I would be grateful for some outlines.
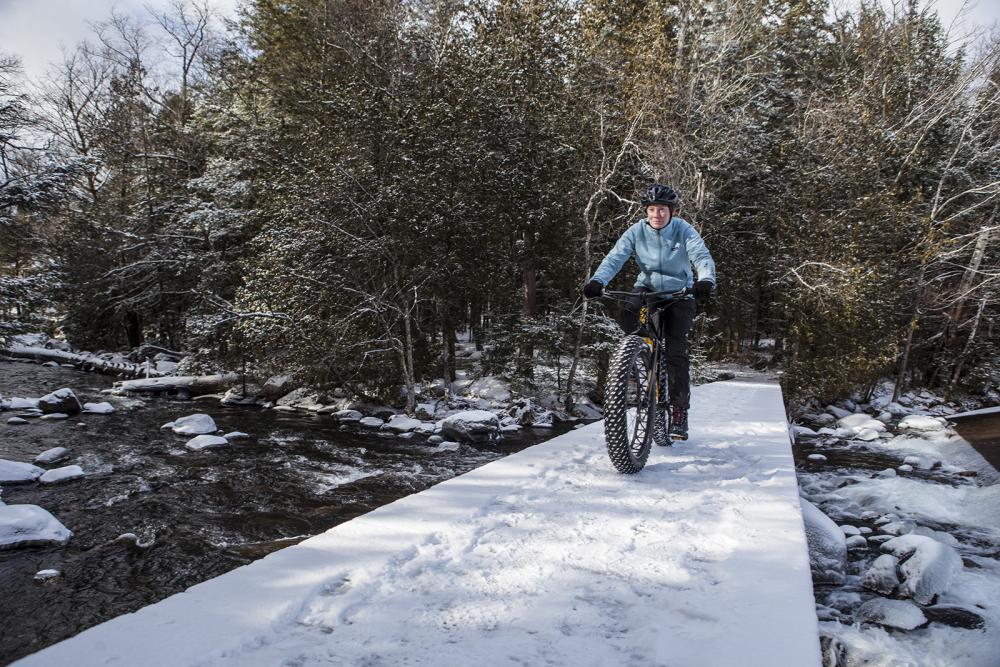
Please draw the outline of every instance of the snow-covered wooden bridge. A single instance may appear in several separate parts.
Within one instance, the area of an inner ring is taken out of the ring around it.
[[[15,663],[20,666],[99,665],[536,665],[807,666],[820,664],[817,623],[793,461],[779,387],[773,384],[733,381],[696,387],[691,418],[692,440],[667,449],[655,449],[646,468],[635,477],[615,474],[606,457],[599,421],[396,502],[153,605],[102,624]]]

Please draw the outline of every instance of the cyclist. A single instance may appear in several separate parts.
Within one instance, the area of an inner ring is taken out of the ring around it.
[[[679,291],[688,287],[698,301],[710,298],[716,284],[715,264],[699,233],[687,221],[675,216],[679,206],[679,196],[671,187],[655,183],[644,192],[641,202],[647,217],[632,225],[623,234],[582,290],[587,299],[602,296],[604,287],[616,276],[630,256],[634,256],[640,270],[634,286],[635,291],[624,310],[621,324],[626,333],[632,333],[639,328],[640,293],[650,291]],[[688,337],[696,311],[694,300],[682,300],[663,310],[668,376],[668,391],[671,410],[670,439],[686,440],[688,436],[688,412],[690,404],[690,389]],[[697,270],[696,278],[692,271],[692,262]]]

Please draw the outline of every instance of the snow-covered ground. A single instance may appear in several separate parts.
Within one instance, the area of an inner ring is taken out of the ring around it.
[[[653,452],[646,468],[635,477],[615,474],[606,456],[600,421],[408,497],[144,609],[109,621],[24,659],[17,665],[77,665],[83,655],[89,664],[196,665],[398,665],[538,664],[607,665],[819,665],[817,625],[804,531],[780,390],[773,383],[725,382],[694,389],[691,441]]]

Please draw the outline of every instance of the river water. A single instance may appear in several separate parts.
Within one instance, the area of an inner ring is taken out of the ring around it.
[[[213,402],[109,398],[99,392],[112,384],[111,378],[70,369],[0,361],[0,395],[39,397],[60,387],[71,387],[82,402],[110,400],[118,410],[112,415],[81,415],[59,422],[32,420],[28,425],[10,426],[5,421],[17,411],[5,411],[0,426],[0,458],[29,462],[38,454],[57,445],[70,449],[69,458],[46,468],[77,464],[88,473],[84,478],[56,485],[4,485],[3,500],[8,504],[36,504],[48,510],[75,534],[66,547],[38,547],[0,551],[0,664],[6,664],[108,619],[140,608],[386,504],[568,430],[571,424],[553,429],[527,429],[507,438],[499,447],[463,447],[457,452],[442,452],[418,442],[342,430],[331,417],[226,406]],[[245,431],[253,437],[224,449],[190,453],[184,447],[185,438],[160,429],[160,425],[196,411],[209,413],[223,431]],[[61,571],[60,577],[41,584],[32,580],[37,571],[52,568]],[[148,549],[115,538],[133,532]]]

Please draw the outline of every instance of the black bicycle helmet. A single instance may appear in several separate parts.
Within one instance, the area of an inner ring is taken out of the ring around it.
[[[643,194],[641,203],[643,208],[656,204],[668,206],[672,211],[676,209],[679,203],[679,197],[676,191],[669,186],[658,184],[654,184],[647,189]]]

